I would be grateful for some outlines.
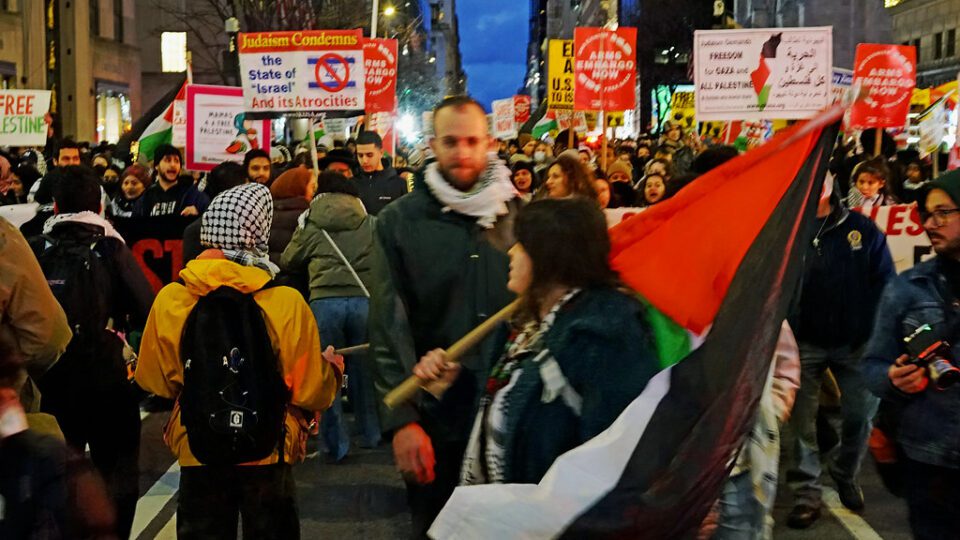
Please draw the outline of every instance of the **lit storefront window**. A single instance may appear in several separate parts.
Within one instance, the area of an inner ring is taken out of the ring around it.
[[[132,122],[130,102],[128,89],[111,87],[106,88],[98,84],[97,103],[97,142],[104,141],[115,144],[121,136],[131,129]]]

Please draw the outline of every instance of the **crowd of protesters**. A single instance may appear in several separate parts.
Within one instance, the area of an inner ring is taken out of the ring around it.
[[[234,537],[240,519],[245,538],[298,538],[299,522],[291,465],[305,459],[307,434],[314,435],[335,464],[349,456],[353,432],[364,449],[390,442],[408,493],[414,537],[423,537],[457,485],[539,481],[557,457],[605,430],[659,370],[647,312],[610,267],[605,209],[655,206],[740,154],[734,146],[707,145],[672,121],[654,136],[590,146],[573,133],[537,141],[527,134],[495,145],[482,107],[468,97],[451,97],[434,110],[434,137],[427,146],[402,147],[391,157],[373,131],[317,150],[317,163],[304,146],[249,151],[242,163],[225,162],[204,175],[187,173],[180,149],[164,144],[139,163],[125,163],[108,144],[93,148],[62,139],[49,157],[32,148],[0,152],[0,203],[35,205],[36,215],[17,230],[0,219],[0,498],[0,537],[129,537],[136,507],[140,426],[137,404],[149,394],[176,402],[163,437],[183,468],[177,511],[179,538]],[[869,444],[888,487],[907,498],[912,532],[919,538],[956,538],[960,533],[960,450],[955,419],[960,391],[905,350],[903,339],[931,326],[949,344],[960,293],[960,175],[951,172],[931,182],[928,163],[884,139],[880,156],[871,156],[874,132],[838,142],[817,214],[816,233],[804,259],[804,278],[780,335],[754,425],[700,536],[719,538],[769,538],[779,475],[793,498],[787,525],[806,529],[821,516],[823,468],[830,474],[844,506],[858,513],[866,506],[858,479]],[[114,225],[115,221],[183,217],[183,271],[156,294]],[[898,203],[915,204],[938,257],[897,277],[885,237],[859,210]],[[517,297],[520,305],[510,322],[452,364],[443,350]],[[385,394],[413,373],[421,380],[425,395],[393,410],[378,405]],[[370,351],[345,358],[334,350],[369,343]],[[243,432],[245,440],[224,444],[226,432]],[[356,430],[344,413],[344,398],[352,407]],[[35,488],[41,474],[54,480]]]

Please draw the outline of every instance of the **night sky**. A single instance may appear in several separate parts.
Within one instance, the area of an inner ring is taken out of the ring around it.
[[[513,96],[523,84],[525,68],[525,56],[529,33],[529,2],[522,0],[458,0],[456,5],[460,30],[460,47],[464,69],[467,74],[468,92],[489,110],[492,100]]]

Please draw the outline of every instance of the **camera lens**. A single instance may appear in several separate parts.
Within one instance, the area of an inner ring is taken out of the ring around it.
[[[936,357],[929,363],[929,371],[930,377],[936,388],[943,390],[960,381],[960,369],[956,368],[948,361],[940,357]]]

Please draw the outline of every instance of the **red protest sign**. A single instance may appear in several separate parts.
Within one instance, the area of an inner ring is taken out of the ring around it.
[[[397,79],[397,59],[398,43],[396,39],[365,39],[363,44],[365,75],[366,81],[365,90],[366,102],[365,109],[368,113],[381,112],[392,112],[396,109],[397,101],[396,93]]]
[[[524,95],[514,95],[514,104],[515,122],[519,125],[528,121],[530,117],[531,100],[530,96]]]
[[[867,97],[854,103],[850,110],[849,126],[854,129],[901,127],[905,125],[910,106],[911,96],[916,83],[916,49],[912,46],[873,44],[861,44],[857,46],[853,83],[855,87],[858,83],[869,92]]]
[[[614,31],[597,28],[585,28],[577,27],[575,31],[574,39],[575,59],[575,92],[574,105],[576,110],[611,110],[620,111],[636,108],[636,28],[620,27]]]

